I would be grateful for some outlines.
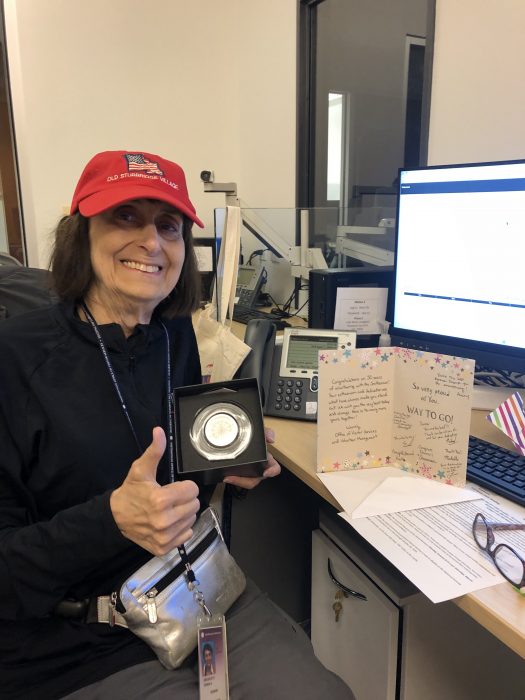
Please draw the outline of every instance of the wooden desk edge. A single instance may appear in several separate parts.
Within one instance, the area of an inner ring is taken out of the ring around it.
[[[520,616],[512,613],[516,603],[512,598],[516,598],[518,605],[524,601],[519,600],[520,594],[513,590],[509,583],[502,583],[495,586],[480,590],[458,598],[453,601],[461,610],[467,614],[523,659],[525,659],[525,606]],[[508,611],[508,615],[504,617],[495,610],[493,602],[495,597],[500,599],[501,607]]]
[[[460,597],[452,601],[462,610],[522,658],[525,659],[525,602],[509,584],[502,583]],[[339,511],[343,510],[340,505],[318,477],[315,468],[315,452],[316,438],[315,425],[300,421],[292,421],[283,419],[265,418],[265,424],[276,432],[276,442],[268,447],[278,461],[314,491]],[[505,436],[500,437],[497,430],[487,422],[480,411],[474,411],[471,429],[473,435],[505,445]]]

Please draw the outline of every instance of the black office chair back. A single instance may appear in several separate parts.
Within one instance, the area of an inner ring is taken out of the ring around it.
[[[33,309],[51,305],[58,300],[51,287],[51,275],[48,270],[26,267],[19,265],[0,264],[0,320],[26,312]]]
[[[5,252],[0,252],[0,266],[22,266],[19,260],[9,254]]]

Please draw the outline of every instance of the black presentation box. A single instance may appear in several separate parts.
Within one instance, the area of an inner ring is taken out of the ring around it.
[[[182,387],[174,389],[175,427],[177,440],[176,451],[178,474],[189,479],[195,479],[203,485],[218,483],[226,476],[261,476],[267,460],[267,454],[262,411],[257,379],[249,378]],[[221,403],[234,404],[249,421],[251,425],[251,437],[239,456],[225,459],[221,458],[211,460],[200,453],[191,440],[190,433],[196,421],[205,409],[213,410],[213,406]]]

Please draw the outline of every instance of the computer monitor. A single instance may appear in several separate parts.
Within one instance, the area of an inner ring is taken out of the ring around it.
[[[500,162],[458,165],[432,166],[415,169],[401,169],[399,174],[394,283],[393,323],[391,329],[392,344],[475,359],[478,367],[500,370],[504,373],[525,373],[525,161]]]
[[[387,266],[381,267],[368,265],[359,267],[310,270],[309,279],[308,328],[334,329],[335,318],[338,290],[344,288],[387,288],[386,320],[391,321],[393,304],[393,266]],[[379,334],[362,335],[358,334],[356,341],[356,347],[368,347],[377,346],[379,339]]]

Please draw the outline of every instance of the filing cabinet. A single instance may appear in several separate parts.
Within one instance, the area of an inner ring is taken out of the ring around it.
[[[503,700],[525,700],[525,662],[450,601],[434,605],[333,511],[321,509],[318,529],[312,533],[312,594],[311,635],[315,652],[322,662],[350,685],[358,700]],[[328,559],[334,577],[347,587],[367,596],[367,602],[351,596],[339,598],[342,608],[337,621],[333,607],[336,600],[337,587],[328,573]]]
[[[340,675],[353,690],[358,700],[396,700],[396,669],[400,616],[400,611],[379,588],[374,585],[360,570],[325,534],[318,530],[312,534],[312,642],[317,655],[326,667]],[[333,607],[337,605],[335,595],[337,590],[328,573],[328,561],[334,576],[348,587],[365,595],[366,601],[350,596],[340,599],[341,610],[337,621]]]

